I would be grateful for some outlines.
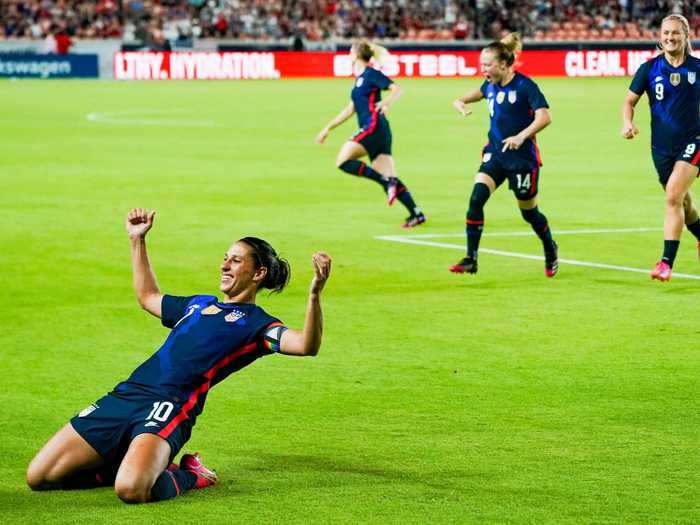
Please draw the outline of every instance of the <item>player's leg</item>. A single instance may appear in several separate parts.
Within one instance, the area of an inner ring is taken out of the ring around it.
[[[477,273],[477,266],[478,250],[484,225],[484,207],[491,194],[496,190],[498,186],[504,179],[496,180],[495,176],[480,171],[476,176],[475,181],[470,198],[468,210],[466,214],[466,242],[467,250],[466,257],[456,264],[450,267],[450,271],[454,273]]]
[[[700,259],[700,217],[691,191],[688,191],[684,199],[683,204],[685,224],[686,228],[694,235],[697,241],[698,256]]]
[[[385,192],[389,184],[389,179],[382,174],[377,172],[365,163],[359,160],[361,157],[368,156],[368,151],[361,143],[353,141],[347,141],[342,146],[336,158],[336,166],[341,170],[351,175],[366,178],[374,181],[381,185]]]
[[[27,483],[32,490],[43,490],[73,488],[88,488],[103,485],[99,468],[104,463],[103,459],[93,447],[68,423],[51,438],[37,454],[29,464],[26,475]]]
[[[673,266],[680,242],[680,238],[685,221],[685,214],[683,205],[685,197],[695,179],[698,175],[698,167],[685,161],[677,161],[666,185],[666,205],[664,225],[664,248],[662,257],[651,273],[651,278],[667,282],[671,277],[671,270]]]
[[[533,230],[542,241],[545,258],[545,273],[547,277],[554,277],[558,271],[558,247],[556,243],[553,239],[547,218],[538,208],[537,197],[526,200],[517,199],[517,203],[522,215],[523,219],[530,224]]]
[[[411,193],[402,181],[396,176],[395,163],[392,155],[388,153],[381,153],[372,160],[372,169],[388,178],[389,182],[387,190],[388,203],[391,205],[397,198],[409,213],[409,215],[402,227],[407,228],[414,227],[424,223],[426,219],[420,208],[414,201]]]

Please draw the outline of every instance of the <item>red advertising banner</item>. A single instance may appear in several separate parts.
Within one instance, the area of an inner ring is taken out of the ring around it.
[[[114,78],[120,80],[207,80],[305,78],[340,78],[353,76],[352,65],[348,53],[318,52],[121,52],[114,55]],[[655,55],[656,51],[614,50],[527,50],[518,57],[518,70],[532,76],[587,77],[631,76],[641,64]],[[389,77],[410,78],[448,78],[471,77],[479,75],[479,51],[424,51],[412,52],[400,51],[392,53],[381,69]]]

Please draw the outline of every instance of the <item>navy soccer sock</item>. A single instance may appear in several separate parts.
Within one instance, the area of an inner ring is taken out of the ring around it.
[[[183,494],[194,487],[198,477],[192,472],[186,471],[172,466],[163,472],[157,479],[151,490],[151,497],[152,501],[160,501],[169,499]]]
[[[700,217],[699,219],[693,223],[685,225],[687,229],[695,236],[698,241],[700,241]]]
[[[539,211],[538,207],[527,210],[521,208],[521,213],[523,217],[531,226],[542,242],[544,247],[545,251],[552,252],[554,249],[553,240],[546,216]]]
[[[363,162],[353,159],[344,162],[338,167],[346,173],[360,177],[364,177],[374,181],[381,185],[386,192],[389,181],[390,180]]]
[[[490,195],[490,189],[486,184],[478,182],[474,185],[470,199],[469,206],[466,216],[467,258],[477,259],[479,245],[484,223],[484,215],[483,208]]]
[[[662,261],[666,262],[672,268],[676,257],[680,242],[679,240],[664,240],[664,249],[662,259]]]
[[[402,182],[400,179],[396,178],[397,185],[398,187],[397,200],[408,210],[411,217],[419,215],[421,212],[420,208],[417,206],[406,186]]]
[[[99,487],[110,486],[114,484],[115,474],[112,469],[102,467],[97,469],[90,469],[77,472],[60,482],[60,487],[65,490],[98,488]]]

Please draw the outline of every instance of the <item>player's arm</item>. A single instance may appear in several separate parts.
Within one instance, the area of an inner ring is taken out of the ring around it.
[[[467,108],[467,105],[482,100],[484,97],[482,92],[480,88],[467,92],[464,96],[458,98],[453,101],[453,106],[458,112],[464,116],[467,116],[473,112]]]
[[[633,139],[639,132],[639,131],[633,122],[634,116],[634,110],[636,105],[642,96],[629,89],[622,105],[622,114],[623,124],[621,132],[623,138],[628,139]]]
[[[311,283],[307,305],[303,330],[288,329],[282,333],[280,343],[280,353],[295,356],[313,356],[317,354],[321,345],[323,323],[320,296],[322,290],[330,274],[331,268],[331,258],[327,254],[320,252],[313,255],[312,260],[314,271],[314,276]]]
[[[132,210],[127,214],[126,227],[130,243],[133,277],[133,287],[140,306],[156,317],[161,318],[161,307],[162,295],[160,291],[148,257],[145,238],[147,233],[151,228],[154,222],[155,210],[149,211],[140,207]]]
[[[321,130],[317,136],[316,140],[320,145],[324,142],[331,130],[337,127],[343,123],[353,115],[355,111],[353,102],[351,100],[350,103],[334,118]]]
[[[388,96],[377,104],[377,109],[379,113],[386,115],[389,109],[393,103],[403,94],[403,89],[396,83],[393,82],[388,85],[387,89],[389,92]]]
[[[551,123],[551,117],[547,108],[542,107],[535,110],[535,115],[532,123],[516,135],[507,138],[502,141],[503,144],[502,151],[505,151],[509,149],[518,149],[527,139],[532,137]]]

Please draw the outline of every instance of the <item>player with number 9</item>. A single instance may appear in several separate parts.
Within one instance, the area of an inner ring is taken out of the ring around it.
[[[476,273],[478,249],[484,224],[484,206],[493,191],[507,179],[510,188],[514,193],[523,218],[529,223],[543,243],[545,259],[545,275],[552,278],[558,271],[558,250],[551,233],[547,219],[538,209],[537,199],[541,161],[535,135],[551,123],[547,102],[536,83],[526,76],[514,70],[515,59],[522,47],[518,33],[511,33],[501,41],[489,44],[482,50],[480,58],[481,71],[486,79],[480,87],[455,100],[453,106],[464,116],[471,114],[466,105],[486,98],[490,117],[490,126],[487,143],[482,152],[482,162],[475,180],[466,217],[467,252],[465,257],[449,269],[455,273]]]
[[[640,67],[634,76],[623,104],[623,127],[621,133],[625,139],[633,139],[639,132],[633,122],[634,109],[642,94],[647,93],[651,114],[651,143],[652,157],[660,183],[666,192],[666,209],[664,227],[664,247],[662,257],[651,272],[651,278],[667,282],[671,277],[672,269],[680,243],[680,238],[684,224],[698,241],[698,252],[700,256],[700,219],[689,188],[697,176],[700,159],[700,117],[698,111],[700,104],[700,60],[692,56],[689,22],[682,15],[672,14],[662,20],[659,47],[663,52]]]

